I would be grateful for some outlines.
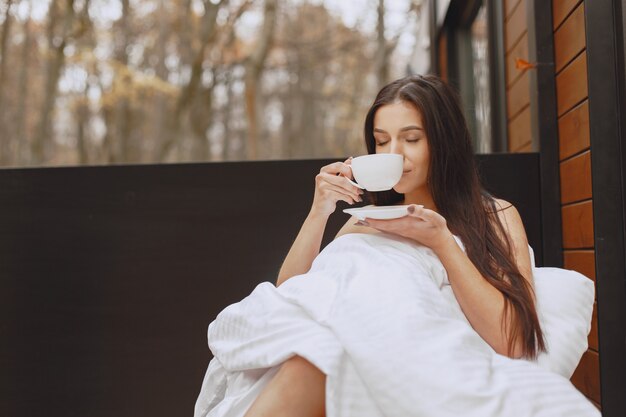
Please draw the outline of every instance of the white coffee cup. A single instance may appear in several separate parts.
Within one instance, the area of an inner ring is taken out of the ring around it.
[[[393,188],[401,179],[403,172],[403,156],[399,154],[384,153],[380,154],[373,154],[361,156],[352,159],[351,164],[351,168],[355,179],[358,184],[369,191],[373,192],[389,190]]]

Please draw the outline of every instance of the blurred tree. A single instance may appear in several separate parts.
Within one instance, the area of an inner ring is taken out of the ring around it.
[[[356,21],[349,22],[338,11],[346,4],[335,0],[153,0],[0,0],[0,165],[98,164],[344,156],[364,152],[361,133],[363,116],[380,83],[403,73],[412,51],[398,52],[399,37],[414,30],[411,20],[417,0],[394,1],[392,13],[383,0],[370,0],[372,6],[358,11]],[[406,5],[406,16],[398,15],[401,3]]]
[[[0,57],[2,58],[0,62],[0,124],[4,127],[6,127],[6,114],[3,107],[4,101],[4,92],[6,89],[6,77],[8,65],[8,56],[7,52],[10,35],[11,26],[13,20],[11,16],[11,8],[13,4],[13,0],[7,0],[4,10],[2,30],[0,33]],[[9,163],[10,143],[8,139],[8,132],[5,132],[7,139],[0,141],[0,166]]]
[[[29,95],[29,78],[31,62],[31,54],[34,47],[31,25],[31,15],[32,4],[30,0],[27,0],[27,10],[28,12],[23,24],[23,40],[20,53],[20,62],[19,66],[21,69],[17,86],[17,98],[15,126],[15,136],[11,137],[7,132],[6,138],[0,140],[8,144],[14,139],[15,141],[15,152],[11,154],[5,155],[15,163],[19,163],[30,160],[30,148],[27,136],[27,116],[30,112],[26,102]],[[0,117],[6,114],[0,106]],[[7,126],[8,123],[3,125]]]
[[[46,73],[46,79],[43,92],[44,96],[39,113],[40,118],[37,130],[32,145],[31,155],[33,164],[41,164],[46,162],[48,146],[52,138],[50,134],[51,115],[56,99],[59,79],[65,62],[64,50],[72,35],[71,31],[74,23],[74,0],[52,0],[49,11],[49,18],[47,30]]]
[[[258,159],[258,154],[257,146],[259,138],[258,126],[259,124],[260,104],[257,91],[259,81],[272,40],[276,24],[277,4],[277,0],[265,0],[265,6],[263,15],[264,19],[263,24],[259,38],[252,52],[247,58],[245,62],[245,93],[248,124],[247,159]]]
[[[392,40],[388,40],[386,35],[385,14],[385,0],[378,0],[377,11],[377,44],[376,67],[375,72],[378,79],[378,87],[381,88],[390,81],[389,66],[390,68],[390,59],[398,43],[401,32],[398,33]]]
[[[191,75],[187,84],[183,86],[176,102],[173,113],[172,128],[168,136],[158,149],[157,160],[164,160],[178,139],[182,119],[191,104],[200,85],[201,78],[204,72],[203,68],[206,52],[215,39],[217,31],[217,23],[216,19],[220,8],[228,3],[228,0],[220,0],[216,2],[209,0],[204,0],[204,16],[202,20],[200,31],[200,45],[193,58],[193,62],[191,66]]]

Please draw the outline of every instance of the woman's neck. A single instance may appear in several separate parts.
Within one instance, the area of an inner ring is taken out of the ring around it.
[[[424,187],[405,194],[402,204],[406,205],[413,204],[422,205],[426,208],[437,212],[438,211],[436,207],[430,191],[427,187]]]

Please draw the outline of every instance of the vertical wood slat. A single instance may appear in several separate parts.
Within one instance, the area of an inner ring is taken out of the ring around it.
[[[589,201],[567,205],[562,207],[563,241],[563,247],[566,249],[590,248],[594,246],[593,212],[592,202],[590,199]]]
[[[583,356],[570,381],[583,393],[588,397],[598,403],[600,402],[600,389],[599,366],[599,353],[589,350],[583,354]]]
[[[510,121],[509,126],[508,139],[509,137],[509,149],[513,152],[518,151],[519,149],[532,141],[531,126],[531,120],[530,105],[520,113],[516,117]]]
[[[506,84],[509,88],[522,74],[523,76],[524,70],[516,69],[516,60],[519,58],[528,61],[528,37],[526,32],[513,48],[506,56]]]
[[[527,25],[526,0],[523,0],[513,12],[506,24],[505,29],[505,51],[509,52],[513,47],[517,41],[527,30]]]
[[[582,274],[591,279],[595,282],[596,278],[595,265],[595,252],[592,250],[568,250],[564,252],[564,268],[567,269],[574,270]]]
[[[588,150],[583,153],[565,161],[560,163],[561,198],[561,202],[564,204],[592,198],[591,167],[591,151]]]
[[[565,21],[561,27],[555,32],[554,37],[555,67],[558,72],[586,47],[585,28],[584,1],[575,10]]]
[[[575,105],[585,99],[588,95],[587,72],[587,63],[586,52],[583,52],[576,58],[556,77],[557,93],[557,101],[558,115],[561,116]]]
[[[559,158],[562,160],[581,151],[590,147],[590,141],[588,100],[585,100],[583,103],[563,115],[559,120]]]
[[[507,116],[509,120],[516,116],[522,109],[530,103],[530,79],[528,71],[519,78],[507,92]]]
[[[583,0],[553,0],[553,28],[556,29],[565,19],[574,7]]]

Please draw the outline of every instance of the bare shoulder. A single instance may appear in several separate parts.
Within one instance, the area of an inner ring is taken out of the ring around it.
[[[496,207],[496,212],[502,224],[512,240],[516,243],[522,240],[527,244],[526,235],[522,219],[516,207],[511,203],[502,199],[495,199]]]
[[[504,228],[512,248],[515,260],[522,275],[528,279],[532,276],[531,267],[530,253],[528,249],[528,241],[523,222],[519,213],[515,206],[506,200],[499,199],[495,199],[496,206],[498,217]]]

